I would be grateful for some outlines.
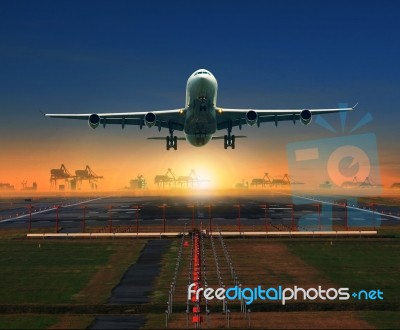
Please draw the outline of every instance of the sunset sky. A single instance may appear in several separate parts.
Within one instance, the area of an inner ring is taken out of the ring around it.
[[[299,141],[316,140],[371,132],[376,135],[381,176],[385,187],[400,181],[399,125],[400,121],[400,23],[398,19],[400,3],[396,1],[336,1],[332,2],[310,1],[229,1],[204,1],[0,1],[0,145],[1,149],[0,182],[13,184],[19,190],[24,179],[30,184],[36,180],[41,191],[50,190],[50,170],[64,164],[72,172],[89,164],[95,172],[105,177],[98,189],[109,190],[122,188],[141,172],[152,187],[155,174],[164,174],[169,167],[178,175],[187,175],[194,168],[201,178],[209,179],[212,187],[231,187],[237,182],[263,176],[265,171],[278,178],[288,171],[286,153],[287,145]],[[39,113],[83,113],[141,111],[179,108],[184,105],[186,80],[198,68],[206,68],[214,74],[219,84],[218,106],[230,108],[317,108],[359,103],[356,111],[348,116],[343,131],[339,114],[323,116],[337,132],[332,132],[313,121],[309,126],[287,122],[276,127],[272,124],[236,129],[233,133],[248,135],[247,139],[237,140],[236,150],[224,150],[222,140],[212,141],[203,148],[196,148],[181,140],[177,151],[166,151],[164,141],[145,141],[148,136],[166,136],[167,131],[129,126],[122,130],[118,125],[91,130],[85,121],[46,119]],[[357,130],[350,132],[368,112],[374,119]]]

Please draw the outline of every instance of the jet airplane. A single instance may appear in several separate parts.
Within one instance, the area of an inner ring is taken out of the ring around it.
[[[185,107],[176,109],[135,112],[104,113],[70,114],[45,114],[45,116],[54,118],[87,120],[89,126],[94,129],[101,125],[105,127],[113,124],[119,125],[123,128],[127,125],[136,125],[141,129],[145,126],[150,127],[157,127],[160,132],[162,128],[168,129],[169,135],[165,137],[155,137],[147,139],[165,140],[167,150],[173,149],[177,151],[178,140],[186,140],[192,145],[198,147],[204,146],[212,139],[224,139],[224,149],[230,147],[235,150],[236,139],[245,137],[232,135],[232,129],[237,126],[240,130],[243,125],[255,126],[259,127],[261,123],[273,122],[277,127],[279,121],[293,121],[294,125],[298,121],[305,125],[310,124],[313,115],[327,114],[353,110],[357,104],[350,108],[312,109],[232,109],[217,106],[217,91],[218,87],[217,80],[211,72],[205,69],[198,69],[187,80]],[[226,130],[226,134],[222,136],[215,136],[216,131]],[[178,137],[174,135],[174,131],[183,131],[184,137]]]

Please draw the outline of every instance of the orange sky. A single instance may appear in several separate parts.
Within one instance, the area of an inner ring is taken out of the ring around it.
[[[139,174],[143,174],[147,181],[150,189],[154,187],[154,176],[158,174],[164,174],[170,167],[177,176],[187,176],[192,168],[200,178],[210,180],[210,188],[231,188],[243,179],[250,181],[254,177],[262,177],[266,171],[273,175],[280,176],[286,173],[285,148],[272,152],[261,146],[254,148],[255,141],[250,138],[239,140],[236,150],[223,150],[222,140],[214,141],[201,148],[196,148],[182,141],[177,151],[172,150],[166,151],[163,141],[148,141],[138,132],[128,137],[120,131],[104,136],[100,135],[100,139],[93,139],[94,132],[85,127],[80,127],[83,131],[79,138],[73,135],[62,136],[46,141],[14,141],[10,143],[9,150],[3,150],[3,159],[0,175],[0,182],[7,182],[14,185],[18,191],[21,187],[21,181],[26,180],[30,186],[33,181],[37,182],[40,191],[50,191],[50,169],[57,168],[64,164],[73,175],[76,169],[84,169],[87,164],[98,174],[105,177],[98,184],[99,190],[115,190],[129,185],[129,180],[134,178]],[[89,184],[84,184],[82,188],[88,188]]]
[[[33,181],[37,182],[40,191],[50,191],[50,169],[57,168],[64,164],[73,175],[76,169],[84,169],[87,164],[98,174],[105,177],[97,183],[100,191],[117,190],[129,185],[129,181],[141,173],[146,178],[149,188],[156,188],[153,177],[158,174],[164,174],[170,167],[177,177],[188,175],[191,169],[195,170],[199,178],[210,180],[208,187],[217,189],[226,188],[232,188],[235,184],[244,180],[250,183],[253,178],[261,178],[267,171],[272,177],[281,178],[288,170],[284,146],[269,150],[267,146],[262,144],[256,148],[251,147],[255,142],[250,139],[239,141],[239,145],[236,150],[224,150],[219,141],[213,141],[208,145],[202,148],[198,148],[182,143],[177,151],[165,151],[162,141],[132,141],[126,140],[124,144],[118,137],[118,144],[111,143],[102,145],[98,142],[82,139],[78,143],[66,146],[67,142],[54,142],[44,148],[25,148],[21,146],[16,150],[4,153],[0,182],[7,182],[15,186],[17,191],[22,188],[21,182],[26,180],[30,186]],[[396,172],[389,167],[381,166],[382,181],[385,186],[390,186],[393,182],[400,181],[396,176]],[[89,183],[84,183],[81,190],[89,190]],[[57,184],[64,184],[62,180]]]
[[[236,150],[224,150],[222,140],[211,141],[206,147],[196,148],[181,140],[177,151],[166,151],[164,141],[146,141],[147,136],[165,136],[166,132],[144,128],[142,132],[136,127],[128,127],[123,130],[116,126],[91,130],[84,121],[73,121],[53,120],[40,117],[41,129],[20,130],[19,139],[3,139],[0,143],[2,150],[2,161],[0,167],[0,182],[13,184],[18,191],[22,188],[21,182],[27,180],[28,186],[37,181],[39,191],[50,191],[50,169],[57,168],[64,164],[73,175],[76,169],[84,169],[87,164],[98,174],[105,177],[98,184],[98,190],[103,191],[117,190],[129,186],[129,181],[141,173],[146,178],[149,188],[156,188],[153,177],[158,174],[164,174],[170,167],[177,176],[188,175],[191,169],[195,170],[200,178],[210,180],[210,188],[231,188],[243,179],[250,183],[253,178],[261,178],[267,171],[272,177],[281,178],[288,170],[286,151],[287,143],[318,138],[330,137],[325,130],[316,125],[307,126],[284,123],[277,128],[272,125],[266,125],[259,129],[252,127],[245,127],[235,134],[245,134],[249,138],[237,140]],[[383,184],[388,188],[394,182],[400,182],[397,171],[397,155],[386,152],[385,145],[380,144],[378,140],[380,167]],[[89,189],[88,183],[82,185],[82,190]],[[293,178],[298,180],[307,182],[307,178]],[[316,173],[309,173],[311,180]]]

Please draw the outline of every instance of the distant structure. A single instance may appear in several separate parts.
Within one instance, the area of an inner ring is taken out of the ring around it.
[[[173,171],[169,167],[166,173],[161,175],[156,175],[154,179],[154,183],[155,183],[159,189],[160,187],[165,188],[165,186],[172,187],[170,186],[181,188],[193,188],[198,187],[201,182],[207,182],[210,180],[199,178],[194,169],[191,169],[188,175],[182,176],[177,177]]]
[[[67,169],[64,164],[61,164],[60,168],[58,169],[51,169],[50,172],[51,175],[50,178],[51,187],[57,188],[57,181],[60,180],[64,180],[66,184],[67,182],[68,184],[68,180],[72,178],[71,174],[70,173]],[[65,189],[65,184],[64,187],[61,189],[61,185],[59,190],[63,190]]]
[[[361,184],[360,182],[360,187],[363,188],[370,188],[380,186],[376,184],[368,177],[366,177],[364,181]]]
[[[263,188],[267,186],[272,184],[272,182],[271,178],[270,178],[268,173],[265,173],[263,178],[256,178],[252,179],[251,183],[249,184],[253,187],[258,188],[259,185]]]
[[[91,169],[89,165],[86,165],[85,169],[81,170],[76,170],[75,175],[71,175],[71,174],[63,163],[59,169],[50,169],[50,180],[52,188],[57,188],[57,182],[60,180],[64,180],[64,184],[59,185],[58,188],[60,191],[64,191],[68,187],[72,190],[80,189],[83,181],[88,181],[90,185],[92,190],[97,190],[97,181],[104,177],[98,175]]]
[[[344,181],[341,186],[343,188],[354,188],[358,187],[360,183],[358,181],[357,177],[354,177],[352,181]]]
[[[22,184],[22,190],[25,191],[36,191],[37,189],[37,183],[35,182],[32,183],[32,186],[27,186],[27,181],[24,181],[20,184]]]
[[[134,189],[132,190],[141,189],[145,189],[147,186],[147,184],[145,179],[143,175],[139,174],[138,174],[136,178],[131,180],[130,179],[129,189]]]
[[[173,185],[176,186],[176,177],[175,175],[169,167],[164,175],[156,175],[154,179],[154,183],[158,185],[156,186],[159,188],[161,184],[163,189],[167,183],[168,187],[169,186]]]
[[[181,188],[185,185],[187,189],[189,187],[189,183],[193,189],[193,187],[194,183],[198,181],[198,178],[194,170],[192,169],[189,174],[190,175],[184,176],[179,176],[177,180],[178,186],[179,184]]]
[[[0,183],[0,191],[11,191],[15,190],[14,186],[8,183]]]
[[[383,187],[381,186],[383,185],[374,183],[369,177],[366,177],[364,181],[363,182],[359,182],[357,178],[358,177],[354,177],[352,181],[346,181],[342,183],[341,187],[349,189],[350,188],[370,188]]]
[[[328,181],[325,181],[325,182],[319,185],[319,187],[324,189],[328,189],[332,188],[332,184]]]
[[[255,178],[251,180],[250,186],[253,188],[257,188],[260,186],[263,188],[267,187],[288,186],[296,184],[304,184],[300,182],[297,182],[287,174],[286,174],[281,178],[273,178],[268,174],[270,173],[264,173],[264,177],[262,178]],[[235,186],[241,185],[240,183]]]
[[[393,183],[391,186],[392,189],[400,189],[400,182],[396,182],[398,183]]]
[[[273,179],[271,185],[272,186],[276,187],[279,186],[288,186],[292,185],[303,184],[302,182],[298,182],[296,181],[292,178],[286,173],[283,177],[282,179]]]
[[[248,181],[245,182],[244,178],[243,180],[242,178],[242,182],[236,184],[235,187],[237,189],[248,189],[249,187]]]
[[[210,180],[201,179],[198,177],[194,169],[192,169],[189,174],[190,175],[184,176],[179,176],[177,180],[178,186],[179,184],[182,189],[184,187],[189,188],[193,188],[198,187],[198,185],[202,182],[206,182]]]
[[[103,178],[104,177],[98,175],[91,169],[89,165],[86,165],[85,169],[83,170],[77,170],[75,171],[75,175],[73,178],[70,183],[72,191],[73,190],[77,189],[76,188],[80,189],[83,181],[88,181],[90,185],[92,190],[97,190],[97,182],[98,180]]]

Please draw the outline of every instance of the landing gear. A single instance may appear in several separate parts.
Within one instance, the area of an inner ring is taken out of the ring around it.
[[[166,149],[169,150],[170,148],[174,148],[172,149],[177,150],[177,137],[173,135],[173,131],[174,130],[170,129],[170,136],[167,136],[166,139]]]
[[[228,134],[226,135],[224,135],[224,149],[226,149],[229,147],[231,147],[233,149],[235,149],[235,135],[231,135],[232,131],[232,121],[230,121],[227,128]]]
[[[233,149],[235,149],[235,135],[231,135],[229,132],[228,135],[224,135],[224,149],[228,149],[226,148],[231,147]]]

